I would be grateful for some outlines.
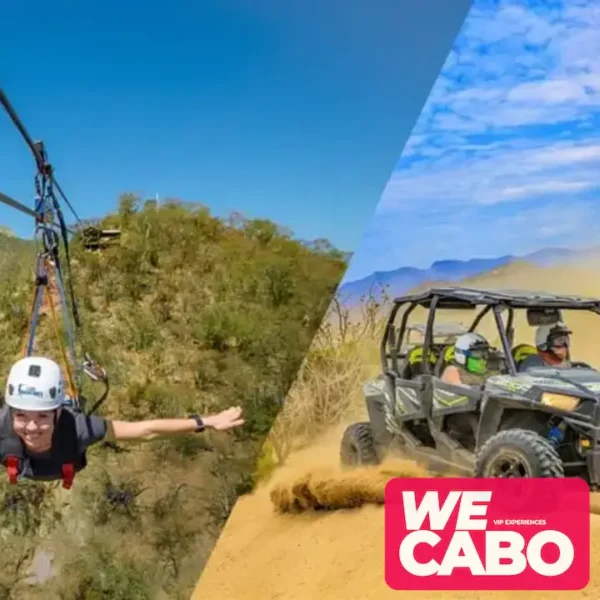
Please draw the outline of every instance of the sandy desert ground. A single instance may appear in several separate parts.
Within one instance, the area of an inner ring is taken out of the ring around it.
[[[196,588],[191,600],[305,600],[312,597],[321,600],[384,600],[388,598],[457,600],[461,599],[508,598],[510,594],[487,592],[395,592],[387,587],[384,580],[384,511],[381,502],[386,481],[392,476],[426,475],[412,464],[398,461],[380,467],[342,474],[338,468],[339,441],[343,427],[339,427],[309,448],[293,455],[285,467],[278,470],[268,485],[239,500]],[[513,265],[467,282],[475,286],[533,289],[600,297],[599,270],[566,268],[541,270],[525,265]],[[600,516],[592,515],[592,578],[586,590],[570,592],[511,592],[510,597],[516,600],[560,600],[570,598],[600,598]],[[600,351],[596,348],[600,337],[600,317],[580,316],[568,317],[573,332],[573,354],[600,367]],[[281,513],[276,509],[287,506],[294,496],[307,496],[307,491],[329,503],[343,506],[350,499],[365,501],[360,508],[343,509],[325,513],[306,511],[297,514]],[[600,498],[593,497],[594,511],[600,512]]]

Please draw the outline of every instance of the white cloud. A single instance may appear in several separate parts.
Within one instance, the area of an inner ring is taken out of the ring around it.
[[[507,102],[526,103],[558,104],[563,102],[576,103],[586,102],[587,96],[583,82],[575,80],[565,80],[530,82],[517,86],[509,91],[506,97]]]
[[[561,194],[568,193],[577,193],[598,187],[598,182],[584,181],[571,181],[548,180],[538,183],[534,183],[517,187],[510,187],[504,188],[501,192],[501,196],[511,199],[527,198],[536,195]]]
[[[568,147],[556,148],[549,147],[538,150],[532,160],[541,165],[566,165],[585,162],[596,162],[600,161],[600,144],[591,144],[587,145],[573,145]]]
[[[375,214],[389,214],[405,208],[415,202],[426,202],[430,205],[474,205],[521,201],[541,195],[562,195],[570,197],[600,187],[600,144],[593,142],[574,146],[564,142],[547,143],[543,148],[510,146],[506,147],[500,143],[485,147],[472,146],[465,144],[460,152],[456,148],[446,151],[440,148],[437,159],[414,163],[394,172],[385,189]]]
[[[599,202],[600,184],[600,2],[579,0],[547,1],[527,0],[476,0],[383,194],[363,246],[356,253],[356,269],[366,271],[371,256],[372,271],[416,263],[415,254],[422,266],[439,258],[456,258],[532,251],[549,243],[595,243],[600,218]]]
[[[600,170],[600,141],[596,132],[593,139],[585,139],[582,130],[596,130],[595,118],[600,120],[600,3],[570,1],[550,10],[544,3],[508,0],[500,5],[483,0],[476,2],[436,84],[385,192],[378,213],[384,213],[418,199],[433,202],[454,202],[474,205],[523,200],[543,194],[578,194],[595,188]]]
[[[505,2],[497,9],[493,3],[476,2],[432,92],[416,131],[425,144],[440,132],[484,133],[488,131],[544,123],[552,124],[585,118],[600,105],[600,7],[597,3],[565,2],[562,9],[544,10],[543,4],[523,1]],[[418,151],[418,146],[413,146],[413,151]]]

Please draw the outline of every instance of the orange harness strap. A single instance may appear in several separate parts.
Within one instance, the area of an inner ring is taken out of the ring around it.
[[[67,381],[69,388],[70,397],[74,400],[78,397],[67,355],[60,333],[60,331],[56,309],[53,298],[47,285],[45,288],[46,295],[50,309],[56,337],[64,369],[67,377]],[[50,266],[46,260],[46,268],[50,278]]]

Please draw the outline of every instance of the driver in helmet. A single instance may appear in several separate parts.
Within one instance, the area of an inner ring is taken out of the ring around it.
[[[570,336],[572,333],[563,321],[550,325],[542,325],[537,328],[535,338],[535,342],[537,353],[526,358],[520,366],[520,371],[525,371],[530,368],[547,366],[556,367],[568,367],[570,363],[569,358]]]
[[[187,433],[200,433],[206,429],[227,430],[243,424],[241,407],[233,407],[215,415],[201,417],[197,415],[176,419],[161,419],[132,422],[112,420],[72,410],[66,406],[61,368],[55,361],[41,357],[27,357],[16,362],[10,371],[6,385],[4,404],[0,409],[0,462],[6,467],[10,482],[14,483],[21,478],[45,481],[63,479],[63,486],[69,488],[75,473],[86,467],[85,453],[90,446],[103,441],[146,440],[157,437]]]
[[[452,363],[445,367],[441,380],[449,384],[456,385],[478,386],[483,384],[488,371],[488,363],[490,348],[489,344],[483,336],[477,333],[472,332],[461,335],[457,338],[454,345],[454,355]]]
[[[490,346],[487,340],[479,333],[466,333],[456,338],[454,345],[454,356],[451,363],[445,368],[442,374],[442,381],[454,385],[474,385],[478,386],[483,384],[488,373],[488,363],[490,351]]]

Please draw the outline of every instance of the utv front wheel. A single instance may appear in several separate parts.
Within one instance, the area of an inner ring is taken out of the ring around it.
[[[550,442],[532,431],[517,429],[503,430],[493,436],[477,451],[475,459],[475,477],[496,478],[564,478],[564,467],[558,454]]]
[[[366,465],[375,465],[379,463],[370,423],[357,423],[349,426],[345,431],[342,438],[340,457],[342,466],[346,467]]]

